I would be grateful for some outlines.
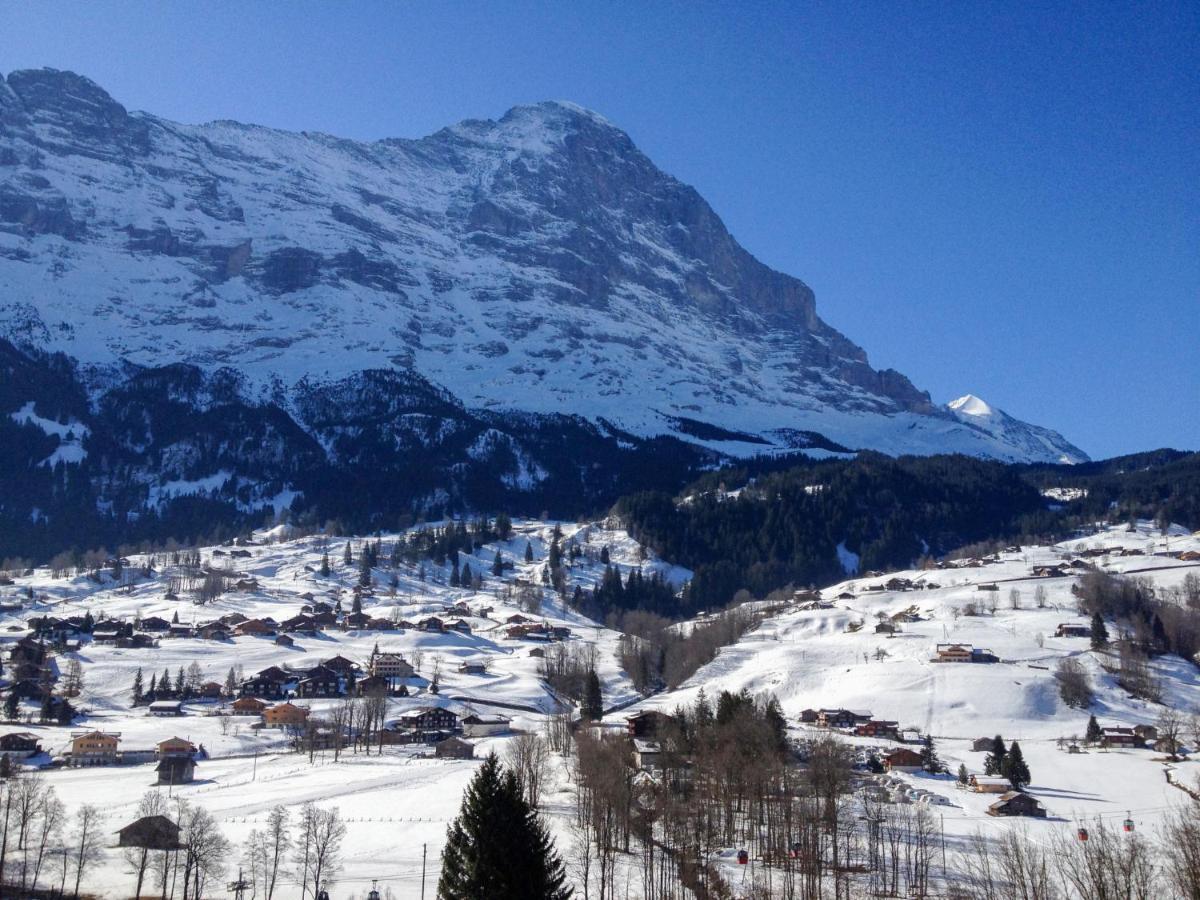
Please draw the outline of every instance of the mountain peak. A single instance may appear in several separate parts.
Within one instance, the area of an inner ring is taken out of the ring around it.
[[[977,395],[967,394],[947,404],[950,409],[968,416],[979,417],[989,417],[994,415],[994,409]]]
[[[82,363],[99,391],[132,370],[184,363],[203,373],[232,370],[246,395],[292,405],[307,386],[351,384],[367,370],[414,372],[473,411],[579,416],[640,437],[675,436],[733,454],[812,447],[814,441],[900,453],[962,452],[1004,458],[1057,459],[1060,447],[1037,442],[980,400],[939,409],[901,373],[871,368],[865,351],[819,318],[812,290],[796,277],[770,269],[739,244],[700,193],[658,168],[623,131],[596,112],[563,100],[515,106],[498,119],[467,120],[423,139],[364,142],[219,123],[180,126],[150,114],[129,114],[97,84],[74,73],[46,69],[14,72],[0,84],[0,239],[0,337],[39,351],[60,351]]]
[[[81,155],[102,158],[116,158],[120,151],[143,153],[148,149],[148,131],[145,123],[130,116],[125,108],[93,81],[74,72],[50,68],[15,70],[4,79],[9,91],[0,95],[0,121],[15,125],[19,117],[43,126],[34,134],[34,141],[49,150],[65,150]]]

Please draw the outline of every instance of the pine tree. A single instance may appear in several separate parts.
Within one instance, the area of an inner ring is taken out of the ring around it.
[[[502,512],[497,515],[495,522],[494,529],[500,540],[506,541],[511,537],[512,529],[512,524],[511,517],[507,514]]]
[[[1000,774],[1009,780],[1015,789],[1020,789],[1029,783],[1031,779],[1031,775],[1018,743],[1014,740],[1008,751],[1001,768]]]
[[[438,900],[568,900],[572,895],[563,864],[537,814],[528,806],[515,776],[502,770],[495,756],[490,754],[467,787],[459,815],[449,828],[438,887]]]
[[[1099,744],[1103,734],[1095,715],[1091,715],[1086,728],[1085,737],[1086,742],[1090,744]]]
[[[958,783],[965,786],[969,781],[968,771],[964,763],[960,763],[957,774],[957,779]]]
[[[358,582],[361,587],[366,587],[370,586],[372,578],[372,568],[369,554],[364,552],[360,559],[360,569]]]
[[[165,668],[158,682],[160,693],[164,696],[170,696],[171,686],[171,676],[168,668]]]
[[[470,588],[473,584],[473,575],[469,563],[464,563],[462,567],[460,578],[460,585],[465,588]]]
[[[497,550],[491,570],[493,575],[499,577],[503,575],[503,560],[500,552]]]
[[[185,694],[185,676],[183,667],[180,665],[176,678],[174,688],[174,694],[176,698],[183,699]]]
[[[603,705],[600,681],[595,670],[590,670],[586,676],[584,696],[581,713],[584,719],[590,721],[601,721],[603,714]]]
[[[347,540],[344,551],[343,561],[345,566],[349,566],[353,564],[353,555],[350,541]]]
[[[4,708],[4,712],[6,720],[11,721],[15,721],[19,718],[20,709],[19,698],[15,691],[10,691],[5,699]]]
[[[1100,614],[1098,611],[1093,614],[1091,622],[1090,637],[1091,649],[1098,650],[1108,647],[1109,639],[1108,631]]]
[[[140,667],[136,671],[133,680],[131,695],[133,707],[139,706],[143,700],[143,673]]]
[[[1008,751],[1000,735],[996,735],[993,740],[991,751],[985,760],[985,773],[989,775],[998,775],[1002,774],[1002,768]]]
[[[774,739],[775,749],[782,753],[787,750],[787,726],[786,719],[779,702],[775,696],[771,695],[766,704],[764,711],[764,717]]]
[[[172,620],[172,624],[179,624],[179,615],[177,609],[173,614]]]
[[[938,774],[944,772],[944,766],[939,759],[932,737],[926,736],[922,749],[920,753],[923,769],[927,772],[933,774]]]
[[[610,560],[610,554],[608,546],[604,545],[601,550],[600,559],[601,564],[608,566]]]
[[[328,577],[331,573],[328,552],[323,553],[320,568],[320,575],[323,577]]]
[[[355,614],[362,614],[362,603],[361,596],[355,595],[352,602],[352,612]]]
[[[524,559],[526,563],[532,563],[534,559],[534,553],[531,542],[527,541],[526,547],[524,553]]]
[[[231,697],[235,695],[238,687],[236,673],[234,668],[230,667],[228,671],[224,682],[223,691],[226,697]]]
[[[456,553],[452,562],[449,584],[452,587],[456,587],[460,586],[461,582],[460,572]]]
[[[152,673],[147,691],[145,695],[145,699],[153,701],[152,700],[156,699],[157,691],[157,683],[156,676]]]

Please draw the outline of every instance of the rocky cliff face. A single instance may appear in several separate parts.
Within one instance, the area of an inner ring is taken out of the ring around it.
[[[455,421],[533,414],[542,423],[575,417],[593,432],[635,441],[674,435],[694,446],[734,455],[809,446],[870,447],[896,453],[954,451],[1022,459],[1028,450],[937,407],[898,372],[872,370],[862,349],[819,319],[809,287],[760,263],[740,246],[697,192],[657,169],[619,129],[594,113],[562,102],[515,108],[497,121],[466,121],[423,139],[363,142],[221,122],[189,127],[125,109],[94,83],[70,72],[16,71],[0,82],[0,336],[22,354],[61,353],[71,360],[93,411],[108,393],[165,366],[186,365],[205,386],[195,397],[276,409],[328,454],[354,455],[345,431],[352,416],[330,397],[388,396],[379,413],[390,416],[397,397],[437,395],[456,408]],[[396,448],[426,439],[429,432],[402,418]],[[537,481],[539,465],[527,458],[518,482]]]

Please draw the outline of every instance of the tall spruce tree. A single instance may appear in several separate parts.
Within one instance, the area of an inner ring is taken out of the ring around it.
[[[1107,647],[1109,642],[1109,637],[1108,632],[1102,617],[1098,611],[1093,614],[1091,621],[1090,634],[1090,642],[1092,650],[1098,650]]]
[[[531,563],[534,559],[534,554],[531,542],[527,541],[526,547],[524,553],[524,559],[526,563]]]
[[[1014,788],[1019,790],[1029,783],[1031,779],[1031,775],[1020,748],[1018,742],[1014,740],[1010,747],[1002,765],[1001,774],[1010,781]]]
[[[450,827],[442,859],[442,872],[438,885],[438,900],[568,900],[572,895],[563,865],[548,834],[537,815],[526,802],[515,775],[502,769],[495,755],[490,754],[466,789],[459,815]]]
[[[584,719],[591,721],[601,721],[603,714],[603,705],[600,681],[595,670],[590,670],[586,679],[584,697],[581,711]]]
[[[500,551],[497,551],[492,566],[492,574],[498,577],[503,575],[503,560]]]
[[[131,695],[132,705],[136,707],[142,703],[143,697],[143,673],[140,667],[136,671],[133,680]]]
[[[1000,735],[996,735],[993,740],[992,745],[992,749],[985,760],[985,773],[989,775],[1001,775],[1005,758],[1008,752],[1004,742]]]
[[[1095,744],[1099,743],[1102,737],[1103,733],[1095,715],[1091,715],[1087,724],[1085,734],[1085,741],[1090,744]]]
[[[939,774],[944,771],[944,767],[937,753],[933,740],[931,736],[926,736],[920,755],[923,769],[927,772],[933,774]]]

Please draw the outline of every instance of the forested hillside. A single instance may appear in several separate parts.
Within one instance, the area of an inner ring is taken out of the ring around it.
[[[742,587],[760,596],[782,586],[830,583],[856,567],[860,571],[903,567],[978,542],[1063,537],[1085,522],[1143,517],[1200,526],[1200,455],[1162,451],[1077,467],[1008,465],[958,456],[892,458],[866,452],[851,460],[803,461],[780,470],[780,462],[763,460],[705,476],[678,496],[649,491],[624,498],[615,507],[633,536],[666,558],[695,570],[695,576],[681,600],[680,614],[724,604]]]

